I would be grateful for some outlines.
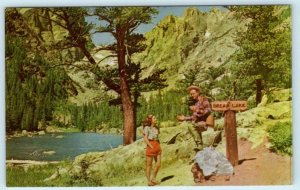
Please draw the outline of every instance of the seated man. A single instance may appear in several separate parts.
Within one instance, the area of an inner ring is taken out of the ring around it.
[[[201,150],[203,149],[203,145],[202,136],[201,132],[206,130],[208,126],[209,125],[205,122],[210,115],[212,111],[211,108],[208,98],[205,97],[200,95],[200,88],[196,86],[191,86],[187,88],[187,90],[194,101],[195,99],[195,104],[192,106],[190,106],[191,111],[193,112],[191,116],[178,115],[176,120],[183,121],[192,121],[193,125],[189,127],[189,130],[196,144],[196,146],[195,150]],[[222,134],[218,134],[219,137]]]

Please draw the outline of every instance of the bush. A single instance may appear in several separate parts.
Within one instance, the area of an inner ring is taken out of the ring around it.
[[[271,144],[271,149],[276,152],[283,154],[287,154],[291,156],[292,154],[292,126],[291,122],[287,122],[281,123],[283,122],[278,122],[267,130],[269,139]]]

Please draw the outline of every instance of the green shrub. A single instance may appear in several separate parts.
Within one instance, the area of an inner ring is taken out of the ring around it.
[[[292,154],[292,126],[291,122],[279,122],[274,125],[275,126],[270,127],[267,129],[268,135],[271,145],[271,149],[276,152],[283,154],[293,155]]]

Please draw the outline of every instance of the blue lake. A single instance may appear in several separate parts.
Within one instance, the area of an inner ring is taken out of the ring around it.
[[[55,133],[51,134],[47,134],[42,136],[24,137],[19,137],[6,140],[6,159],[27,160],[52,161],[58,161],[70,158],[72,160],[76,156],[84,153],[91,152],[103,151],[117,147],[123,143],[123,137],[119,135],[111,135],[92,133]],[[46,151],[55,151],[53,155],[42,153]],[[64,138],[58,138],[62,136]]]

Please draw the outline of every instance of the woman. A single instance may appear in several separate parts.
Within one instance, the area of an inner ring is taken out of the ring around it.
[[[148,115],[145,120],[143,125],[144,127],[144,140],[147,146],[146,149],[146,175],[148,182],[148,186],[153,186],[158,184],[157,180],[156,182],[156,177],[160,167],[161,159],[161,155],[162,149],[161,151],[160,143],[158,138],[159,132],[159,130],[157,126],[157,121],[154,115]],[[151,172],[153,160],[156,162],[153,174],[152,178],[151,176]]]

